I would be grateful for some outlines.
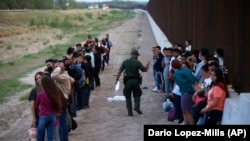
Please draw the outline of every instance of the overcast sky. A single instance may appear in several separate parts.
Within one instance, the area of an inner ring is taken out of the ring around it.
[[[113,1],[111,0],[77,0],[75,1],[82,2],[100,2],[109,1]],[[125,1],[134,1],[143,2],[147,2],[150,0],[122,0]]]

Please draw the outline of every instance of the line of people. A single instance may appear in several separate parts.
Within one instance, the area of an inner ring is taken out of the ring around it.
[[[68,133],[76,128],[70,127],[72,124],[73,118],[77,116],[77,111],[90,108],[90,104],[89,101],[91,92],[96,88],[101,86],[99,74],[101,70],[104,71],[105,65],[109,64],[109,60],[111,48],[113,45],[109,38],[109,34],[106,34],[106,37],[99,41],[98,38],[92,39],[90,34],[84,43],[78,43],[73,47],[68,48],[65,55],[60,59],[47,59],[45,62],[47,67],[42,71],[40,71],[35,74],[35,86],[30,93],[29,100],[31,104],[32,126],[37,128],[37,141],[68,141]]]

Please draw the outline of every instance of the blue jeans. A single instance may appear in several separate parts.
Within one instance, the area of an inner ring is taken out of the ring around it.
[[[109,64],[110,54],[111,47],[110,49],[109,47],[109,50],[106,55],[106,61],[104,61],[108,64]]]
[[[196,124],[197,125],[204,125],[206,116],[205,114],[199,118]]]
[[[169,98],[170,94],[172,90],[171,87],[171,83],[168,79],[168,71],[169,73],[168,69],[164,69],[163,74],[164,81],[165,87],[166,98]]]
[[[90,90],[94,90],[94,83],[95,79],[94,81],[94,76],[91,76],[90,79],[89,88]]]
[[[60,141],[59,132],[59,128],[58,130],[59,127],[58,126],[54,126],[54,134],[53,132],[54,136],[54,141]]]
[[[159,75],[156,70],[154,70],[154,74],[155,82],[156,87],[160,90],[162,87],[162,71]]]
[[[105,55],[103,55],[102,61],[102,65],[101,70],[103,71],[105,68],[106,57],[106,53]]]
[[[84,87],[83,85],[83,94],[82,92],[83,96],[82,94],[83,98],[82,101],[83,99],[83,106],[86,107],[87,106],[88,108],[89,104],[90,92],[90,90],[89,85],[85,85]]]
[[[75,117],[77,116],[77,111],[78,103],[77,99],[78,101],[77,92],[78,91],[74,90],[74,106],[73,111],[70,111],[74,118]]]
[[[59,129],[59,133],[60,141],[68,141],[68,130],[67,115],[67,110],[65,110],[60,116],[59,123],[60,121]]]
[[[77,99],[77,108],[75,109],[80,110],[84,107],[83,103],[83,100],[84,86],[80,88],[79,87],[76,91]]]
[[[153,76],[155,83],[156,88],[157,86],[157,82],[156,84],[157,79],[156,76],[156,72],[157,71],[153,70]]]
[[[52,115],[44,116],[39,116],[38,127],[37,137],[37,141],[44,141],[45,131],[46,129],[47,133],[47,140],[49,141],[53,141],[53,132],[55,124],[56,119],[56,115],[54,114],[50,114]]]

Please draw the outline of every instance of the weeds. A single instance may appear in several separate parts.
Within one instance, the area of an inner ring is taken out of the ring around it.
[[[12,66],[16,63],[14,61],[12,61],[8,62],[8,64]]]
[[[4,65],[4,63],[1,59],[0,62],[0,67]]]
[[[84,21],[84,17],[79,15],[77,18],[79,21]]]
[[[88,19],[92,19],[93,18],[93,14],[88,12],[86,13],[85,14],[85,15]]]
[[[47,45],[50,41],[48,39],[43,41],[43,45]]]
[[[142,31],[141,30],[137,30],[137,37],[141,37],[141,33]]]
[[[6,49],[9,50],[13,49],[12,48],[12,45],[9,44]]]
[[[63,38],[63,35],[61,34],[57,34],[56,37],[60,40],[64,39]]]
[[[24,101],[28,99],[30,94],[31,93],[26,93],[25,95],[21,96],[19,100]]]

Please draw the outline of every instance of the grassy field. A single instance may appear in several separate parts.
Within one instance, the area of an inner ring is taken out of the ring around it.
[[[0,103],[6,101],[7,97],[25,89],[32,87],[19,81],[19,79],[23,77],[34,69],[41,67],[45,65],[45,60],[49,58],[61,58],[66,52],[67,48],[74,45],[79,42],[83,42],[89,33],[94,37],[98,37],[103,32],[111,28],[117,27],[126,20],[133,18],[135,14],[131,11],[111,10],[66,10],[62,11],[52,10],[44,10],[40,11],[36,10],[32,10],[25,12],[0,12],[0,85]]]

